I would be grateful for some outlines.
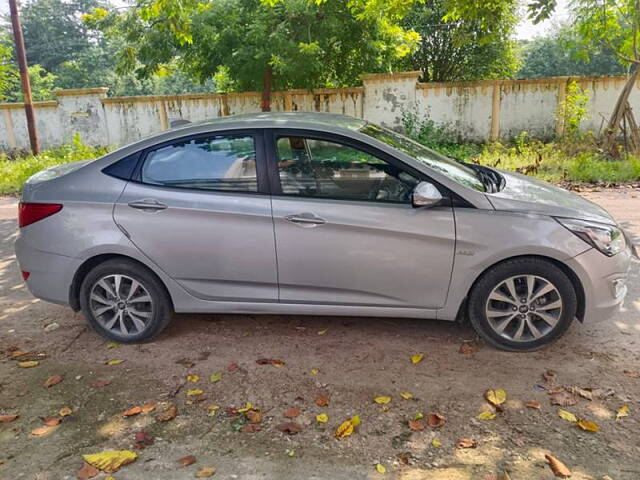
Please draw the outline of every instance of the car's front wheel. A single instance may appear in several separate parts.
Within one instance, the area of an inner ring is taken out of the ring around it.
[[[469,318],[476,331],[488,342],[501,349],[516,351],[528,351],[537,349],[557,339],[568,329],[576,314],[577,300],[572,282],[560,268],[548,260],[532,257],[524,257],[505,261],[491,268],[476,282],[469,296]]]
[[[94,330],[104,337],[122,343],[133,343],[147,341],[158,335],[171,319],[171,305],[165,289],[156,276],[140,265],[124,259],[113,259],[97,265],[85,277],[80,288],[80,302],[83,313]]]

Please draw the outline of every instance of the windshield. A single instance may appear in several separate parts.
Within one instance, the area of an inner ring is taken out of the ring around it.
[[[473,169],[434,151],[404,136],[393,131],[374,124],[367,123],[360,131],[405,153],[420,162],[436,170],[457,182],[467,187],[481,191],[485,191],[484,185]]]

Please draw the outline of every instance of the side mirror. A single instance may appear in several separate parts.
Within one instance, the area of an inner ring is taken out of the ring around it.
[[[424,207],[429,207],[434,206],[440,202],[443,198],[439,191],[433,184],[426,182],[420,182],[415,188],[412,193],[411,199],[413,208]]]

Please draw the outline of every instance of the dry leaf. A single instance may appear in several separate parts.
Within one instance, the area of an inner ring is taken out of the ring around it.
[[[284,413],[284,417],[289,418],[294,418],[298,417],[301,413],[300,409],[296,407],[291,407]]]
[[[541,403],[535,400],[530,400],[525,403],[526,407],[534,409],[541,409]]]
[[[330,400],[328,396],[323,394],[319,394],[316,398],[315,401],[316,405],[320,407],[325,407],[329,405]]]
[[[142,413],[149,413],[156,409],[156,404],[152,402],[149,402],[142,405],[141,408]]]
[[[223,376],[222,372],[217,372],[210,375],[209,379],[211,383],[215,383],[219,382],[222,378]]]
[[[319,370],[314,368],[310,370],[310,374],[316,376],[314,375],[318,375],[319,371]]]
[[[409,392],[401,392],[400,395],[403,399],[410,400],[408,399],[413,399],[413,394]]]
[[[287,434],[292,435],[299,433],[302,431],[302,426],[297,423],[293,422],[288,422],[277,425],[276,429],[282,432]]]
[[[586,431],[593,432],[598,432],[600,429],[598,425],[594,422],[588,421],[581,419],[576,422],[577,426]]]
[[[585,389],[578,387],[571,387],[571,392],[578,395],[583,398],[590,400],[593,400],[593,393],[589,389]]]
[[[410,430],[415,431],[423,431],[425,428],[425,424],[423,420],[421,419],[411,419],[413,420],[409,420],[408,425]]]
[[[8,414],[6,415],[0,415],[0,423],[8,423],[13,421],[19,418],[19,414]]]
[[[281,360],[275,359],[264,358],[256,359],[256,363],[260,365],[264,365],[269,364],[275,367],[279,368],[284,366],[285,362]]]
[[[559,460],[551,455],[545,454],[545,458],[549,465],[555,476],[561,478],[568,478],[572,476],[571,471]]]
[[[381,396],[374,398],[374,402],[378,404],[387,404],[391,401],[391,397],[387,396]]]
[[[58,412],[60,416],[65,417],[71,415],[73,412],[71,408],[69,407],[63,407]]]
[[[65,376],[59,375],[52,375],[46,380],[44,384],[44,388],[49,388],[63,381],[64,377]]]
[[[506,401],[507,395],[505,390],[501,389],[493,389],[491,390],[487,390],[484,395],[485,399],[491,404],[497,407],[501,405]]]
[[[111,382],[110,380],[98,379],[94,381],[90,386],[94,388],[101,388],[106,386],[110,384]]]
[[[561,406],[567,407],[568,406],[572,406],[576,404],[576,400],[575,396],[563,390],[554,394],[550,395],[551,404]]]
[[[195,475],[196,478],[207,478],[213,476],[216,472],[216,471],[215,467],[211,466],[207,467],[205,467],[198,471]]]
[[[417,364],[421,362],[424,358],[424,354],[416,354],[412,356],[411,357],[411,363],[413,364]]]
[[[328,416],[326,413],[323,413],[316,415],[316,421],[320,423],[327,423],[328,421]]]
[[[577,421],[577,419],[574,414],[573,414],[562,409],[558,410],[558,415],[565,420],[574,423],[578,422]]]
[[[443,426],[446,422],[446,421],[445,417],[440,414],[436,413],[431,413],[427,415],[426,420],[429,427],[436,428]]]
[[[623,417],[627,417],[629,414],[629,407],[626,405],[624,405],[619,408],[616,415],[616,420],[618,420]]]
[[[177,413],[177,407],[175,404],[171,404],[162,412],[156,416],[157,421],[163,421],[161,422],[169,421],[176,417]]]
[[[380,474],[385,474],[386,472],[386,470],[385,466],[379,463],[375,465],[375,470]]]
[[[194,374],[190,374],[186,377],[188,382],[196,383],[200,381],[200,377],[198,375]]]
[[[632,370],[623,370],[623,373],[628,376],[634,378],[640,378],[640,371]]]
[[[183,467],[186,467],[196,462],[196,460],[195,456],[191,455],[182,458],[178,460],[179,464]]]
[[[496,413],[488,411],[484,411],[478,415],[478,419],[485,420],[491,420],[496,418]]]
[[[472,448],[476,448],[477,446],[477,442],[475,439],[465,438],[464,438],[457,440],[456,447],[460,449]]]
[[[252,409],[246,412],[245,415],[251,424],[256,424],[261,422],[262,418],[262,414],[260,411]],[[292,418],[294,417],[289,417]]]
[[[556,372],[552,370],[548,370],[542,374],[542,376],[546,383],[551,384],[555,383],[556,376]]]
[[[121,416],[126,417],[137,415],[141,413],[143,409],[139,406],[135,406],[123,412]]]
[[[262,430],[262,426],[259,424],[247,424],[242,427],[241,430],[244,433],[254,433]]]
[[[88,480],[97,476],[101,472],[97,468],[85,462],[84,463],[80,470],[76,473],[76,477],[80,480]]]
[[[45,425],[46,426],[39,427],[32,430],[31,435],[34,436],[44,436],[49,434],[56,430],[59,427],[55,426],[51,426]]]
[[[45,426],[55,426],[60,424],[62,420],[62,418],[58,417],[41,417],[41,420]]]
[[[106,363],[106,365],[112,366],[116,366],[121,364],[126,360],[118,359],[114,359],[112,360],[108,360]]]
[[[323,335],[329,330],[327,329],[323,329],[319,331],[316,333],[319,335]]]
[[[116,450],[112,451],[104,451],[99,453],[83,455],[84,460],[91,465],[106,473],[113,473],[123,466],[133,462],[136,460],[138,456],[135,452],[127,450]]]
[[[337,429],[335,433],[335,438],[339,440],[351,435],[354,431],[354,426],[351,420],[347,420],[342,423]]]
[[[106,347],[109,349],[118,348],[120,347],[120,344],[117,343],[112,341],[113,342],[109,342]]]
[[[203,394],[204,393],[203,390],[199,389],[189,389],[191,390],[187,390],[186,395],[189,396],[198,396]]]
[[[239,368],[239,367],[236,363],[232,363],[228,365],[227,368],[228,371],[231,372],[237,371]]]
[[[433,447],[438,448],[442,446],[442,442],[437,439],[433,439],[431,443]]]
[[[154,444],[154,438],[150,435],[143,431],[135,432],[134,439],[134,448],[143,449],[149,446]]]
[[[18,363],[18,367],[23,368],[31,368],[35,367],[39,365],[39,362],[37,361],[24,361]]]

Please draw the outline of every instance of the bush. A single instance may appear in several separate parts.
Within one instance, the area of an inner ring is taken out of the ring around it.
[[[73,143],[45,151],[36,156],[30,155],[11,159],[5,154],[0,154],[0,194],[12,194],[20,192],[24,184],[28,178],[39,171],[49,167],[66,163],[97,158],[107,153],[108,149],[104,147],[93,147],[83,144],[78,134],[73,137]]]

